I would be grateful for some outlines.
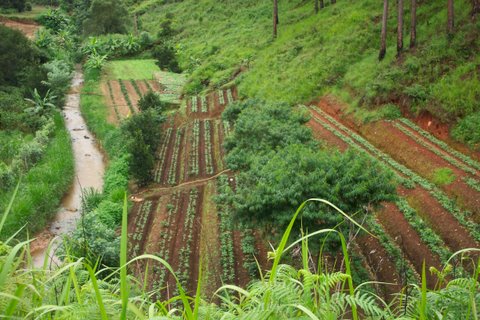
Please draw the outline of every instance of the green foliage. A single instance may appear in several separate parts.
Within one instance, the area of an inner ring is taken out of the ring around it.
[[[456,178],[451,168],[439,168],[434,171],[433,176],[433,182],[438,185],[440,186],[449,184],[453,182]]]
[[[28,107],[27,103],[24,99],[20,88],[7,91],[0,91],[0,130],[15,130],[30,131],[34,128],[38,127],[37,119],[28,117],[25,111]]]
[[[234,132],[226,138],[224,146],[228,152],[226,159],[228,167],[234,170],[242,168],[248,168],[251,162],[251,158],[286,146],[290,144],[306,144],[311,146],[315,146],[310,129],[303,125],[309,120],[306,111],[295,111],[287,104],[265,104],[257,100],[248,100],[244,102],[239,102],[229,105],[225,111],[225,119],[231,120],[236,119]],[[252,144],[252,137],[255,137],[255,142]]]
[[[121,1],[109,0],[92,0],[88,14],[88,18],[83,23],[83,29],[85,34],[90,35],[97,35],[113,33],[126,33],[129,20],[129,14],[126,8]]]
[[[452,136],[456,139],[465,143],[475,149],[480,150],[480,130],[477,129],[480,128],[480,112],[476,112],[466,117],[458,122],[455,126],[452,131]]]
[[[152,56],[157,60],[156,63],[160,69],[178,73],[182,72],[177,61],[175,49],[174,50],[173,46],[167,43],[162,43],[153,48],[152,52]]]
[[[1,0],[0,3],[0,8],[5,9],[14,9],[19,12],[28,11],[26,0]],[[30,5],[30,11],[31,9],[31,3]]]
[[[58,9],[51,9],[44,13],[38,18],[38,22],[40,23],[48,29],[55,33],[59,33],[63,30],[70,26],[70,22],[69,17],[60,10]]]
[[[73,76],[72,69],[73,69],[71,64],[63,60],[53,60],[43,65],[47,72],[47,81],[44,82],[49,88],[52,95],[56,97],[54,100],[54,104],[60,107],[62,107],[64,99],[63,98],[65,94],[68,90]]]
[[[150,109],[154,109],[158,111],[157,112],[161,113],[167,108],[166,103],[161,101],[160,96],[156,93],[150,90],[144,95],[142,96],[138,102],[138,106],[141,112],[142,111],[146,111]]]

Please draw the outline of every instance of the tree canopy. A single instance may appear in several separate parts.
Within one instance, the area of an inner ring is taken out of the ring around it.
[[[129,13],[127,9],[121,1],[109,0],[93,0],[88,13],[88,18],[83,23],[83,28],[85,33],[91,35],[97,35],[113,33],[126,33],[129,20]]]

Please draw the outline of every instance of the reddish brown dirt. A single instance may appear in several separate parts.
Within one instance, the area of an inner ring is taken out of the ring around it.
[[[401,188],[398,189],[399,194],[406,198],[412,208],[416,209],[418,213],[429,225],[437,234],[441,236],[447,246],[453,251],[457,251],[464,248],[473,247],[478,247],[478,245],[465,228],[459,224],[457,220],[439,204],[437,200],[433,198],[429,192],[418,187],[412,190]]]
[[[185,139],[183,157],[183,181],[189,181],[189,176],[190,178],[189,171],[189,165],[192,140],[193,133],[192,135],[193,125],[188,123],[185,127],[185,131],[186,135]]]
[[[207,176],[206,172],[205,155],[205,130],[204,123],[202,120],[200,123],[199,144],[198,148],[199,154],[199,176],[197,176],[201,178]]]
[[[128,93],[130,101],[131,101],[134,108],[137,113],[138,111],[138,102],[140,98],[130,81],[125,80],[124,83]]]
[[[272,250],[270,249],[268,242],[264,239],[267,239],[258,231],[254,231],[256,251],[257,251],[256,256],[257,259],[261,267],[263,272],[270,270],[271,264],[271,263],[268,259],[268,252]]]
[[[431,151],[425,148],[390,123],[391,122],[380,121],[363,127],[361,131],[363,135],[367,139],[378,148],[392,156],[392,158],[408,167],[427,179],[432,180],[435,169],[446,168],[450,168],[454,173],[456,178],[454,182],[447,186],[441,186],[449,195],[454,197],[460,205],[473,212],[476,223],[480,222],[480,193],[467,185],[462,179],[462,177],[470,176],[464,172],[443,159]]]
[[[141,80],[137,80],[136,82],[138,87],[139,87],[140,91],[142,94],[143,95],[149,91],[149,88],[145,82],[146,81]]]
[[[202,217],[202,212],[204,191],[204,187],[198,187],[198,196],[195,217],[192,231],[193,233],[192,247],[192,251],[190,257],[189,265],[190,277],[191,281],[189,281],[188,288],[192,293],[195,292],[197,286],[199,274],[200,262],[200,245],[201,241],[200,239],[201,235]]]
[[[28,39],[33,40],[35,37],[36,32],[40,27],[38,24],[32,21],[14,21],[6,18],[0,17],[0,24],[4,24],[5,26],[19,31],[23,33]]]
[[[410,225],[403,215],[395,205],[391,203],[386,203],[383,210],[381,210],[377,216],[379,221],[384,227],[387,232],[407,256],[408,260],[412,262],[418,274],[422,274],[422,266],[424,261],[427,268],[434,266],[438,270],[442,270],[442,264],[439,257],[431,252],[427,245],[423,243],[420,237]],[[429,273],[427,275],[427,287],[433,290],[439,278]]]
[[[122,118],[125,118],[131,115],[131,112],[126,101],[122,92],[121,89],[119,82],[115,80],[111,80],[110,82],[114,99],[114,103],[116,106],[118,111]]]
[[[381,295],[389,300],[393,299],[393,295],[399,292],[403,286],[402,279],[398,273],[392,259],[388,258],[388,254],[380,243],[376,238],[366,235],[365,235],[358,239],[357,243],[369,265],[376,277],[376,281],[388,283],[392,283],[394,285],[378,285],[383,291]]]
[[[214,137],[215,137],[215,129],[214,131],[215,125],[215,121],[211,119],[210,124],[210,137],[211,153],[211,157],[213,169],[213,174],[207,174],[205,175],[209,176],[216,174],[214,173],[219,171],[218,168],[215,150],[216,145]],[[204,121],[204,128],[206,131],[206,121]],[[205,157],[208,155],[204,155]],[[205,169],[206,171],[206,166]]]
[[[420,115],[412,119],[410,119],[423,129],[429,132],[439,139],[442,140],[452,147],[461,152],[473,157],[478,161],[480,161],[480,151],[475,152],[466,146],[454,141],[450,137],[450,132],[451,128],[450,125],[442,122],[438,119],[433,116],[428,112],[422,112]]]
[[[317,140],[325,143],[327,146],[337,148],[341,151],[345,151],[349,146],[345,142],[323,127],[316,121],[312,118],[306,125],[311,128],[314,136]]]
[[[118,124],[119,123],[119,119],[117,117],[115,110],[114,103],[111,98],[109,91],[108,85],[106,82],[102,82],[100,86],[102,93],[104,99],[108,108],[108,112],[107,121],[110,123],[114,124]]]

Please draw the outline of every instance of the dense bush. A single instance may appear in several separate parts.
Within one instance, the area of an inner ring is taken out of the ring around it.
[[[83,23],[83,29],[85,34],[90,35],[97,35],[113,33],[126,33],[130,15],[127,9],[121,1],[109,0],[92,0],[88,13],[88,18]]]
[[[178,73],[181,72],[176,56],[176,53],[174,48],[171,44],[167,43],[162,43],[153,48],[152,52],[152,56],[157,60],[156,63],[160,69]]]
[[[480,112],[477,112],[470,115],[459,121],[452,131],[452,134],[454,138],[465,143],[478,150],[480,150]]]
[[[146,93],[146,94],[142,96],[138,102],[138,106],[141,111],[146,111],[149,109],[153,109],[160,113],[164,111],[167,106],[166,102],[162,101],[161,100],[159,94],[156,93],[150,90]]]

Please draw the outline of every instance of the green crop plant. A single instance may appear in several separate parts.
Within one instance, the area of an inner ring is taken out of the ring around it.
[[[230,104],[234,102],[233,94],[232,92],[232,88],[228,88],[230,89],[227,89],[227,104]]]
[[[189,175],[193,176],[199,174],[199,151],[200,129],[200,122],[197,118],[194,122],[192,131],[191,142],[191,148],[189,158]]]
[[[113,91],[111,86],[111,82],[109,81],[107,81],[108,91],[109,89],[109,95],[112,102],[112,107],[113,105],[114,110],[117,120],[121,121],[121,116],[116,105],[114,98]]]
[[[480,193],[480,181],[469,177],[464,177],[463,179],[467,184],[468,185],[477,191],[479,191]]]
[[[223,90],[217,90],[217,93],[219,104],[223,106],[224,105],[225,105],[224,93]]]
[[[191,111],[192,113],[196,113],[198,110],[198,100],[197,96],[193,96],[191,99]]]
[[[201,112],[203,113],[207,113],[208,111],[208,106],[207,97],[205,96],[201,96]]]
[[[205,120],[204,123],[204,136],[205,148],[204,152],[205,156],[206,174],[213,174],[214,172],[214,168],[212,156],[213,152],[212,148],[211,129],[211,124],[210,120]]]
[[[189,280],[189,266],[192,247],[193,237],[193,226],[196,214],[198,203],[198,189],[194,188],[190,190],[189,196],[189,200],[184,222],[183,227],[182,242],[183,246],[180,250],[179,261],[179,268],[178,270],[180,282],[185,283]]]
[[[127,90],[125,84],[122,79],[118,79],[119,84],[124,97],[131,112],[133,115],[135,112],[135,110],[131,101]]]
[[[456,178],[453,172],[450,168],[438,168],[434,170],[432,181],[436,184],[436,185],[441,186],[450,184],[455,181]]]
[[[136,81],[137,80],[131,79],[130,78],[130,82],[132,86],[136,92],[137,94],[140,98],[142,97],[142,93]]]
[[[177,181],[177,177],[176,176],[178,160],[179,155],[180,151],[180,147],[183,135],[183,129],[179,128],[176,133],[174,145],[174,149],[170,166],[168,176],[168,182],[170,185],[174,185]]]
[[[149,92],[150,91],[155,92],[154,88],[152,86],[148,80],[143,80],[144,83],[147,87]]]
[[[166,154],[168,146],[173,130],[173,128],[169,127],[166,131],[162,143],[160,147],[160,151],[157,154],[157,159],[158,159],[156,167],[154,170],[154,181],[158,183],[161,183],[161,178],[163,173],[164,167],[166,160]]]

